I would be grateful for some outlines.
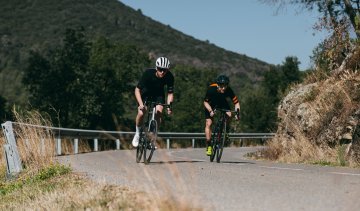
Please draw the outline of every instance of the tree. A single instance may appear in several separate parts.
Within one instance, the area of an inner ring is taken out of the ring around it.
[[[277,118],[277,114],[276,109],[278,101],[276,101],[277,97],[268,94],[266,89],[259,87],[253,92],[252,96],[247,96],[241,106],[242,107],[241,112],[241,124],[242,130],[249,132],[269,132],[273,131],[276,127]]]
[[[6,100],[1,95],[0,98],[0,123],[3,123],[6,119],[6,112],[7,114],[5,107]]]
[[[204,130],[205,125],[204,114],[203,110],[204,110],[203,102],[207,87],[208,84],[216,78],[217,74],[216,70],[206,69],[200,69],[192,67],[178,65],[171,70],[174,74],[175,80],[175,90],[174,109],[174,115],[172,115],[171,119],[165,119],[164,123],[165,123],[162,130],[170,131],[185,132],[200,132]]]
[[[90,106],[85,109],[89,111],[88,114],[93,116],[93,123],[92,127],[96,126],[96,122],[102,122],[104,128],[123,129],[129,130],[129,127],[124,127],[124,123],[128,121],[128,117],[132,119],[135,117],[127,114],[137,110],[134,106],[136,104],[133,97],[133,93],[137,80],[137,78],[144,69],[149,66],[150,62],[146,54],[141,53],[139,49],[135,46],[123,45],[116,43],[112,43],[108,40],[104,38],[99,38],[92,46],[90,57],[90,74],[86,78],[88,85],[84,91],[83,96],[98,96],[95,98],[91,98],[92,102],[83,104]],[[91,108],[99,105],[103,105],[95,113]],[[115,122],[122,123],[121,126]]]
[[[142,53],[134,46],[125,46],[118,44],[114,44],[104,38],[100,38],[93,43],[87,40],[83,31],[78,30],[67,29],[63,45],[52,51],[45,57],[36,52],[32,52],[29,61],[29,65],[25,72],[23,82],[26,86],[31,94],[30,99],[32,106],[51,115],[53,121],[58,120],[60,126],[67,127],[95,129],[99,128],[110,130],[117,128],[118,117],[123,115],[126,104],[124,99],[128,96],[134,85],[135,74],[149,62],[146,55]]]
[[[330,32],[331,35],[321,43],[316,51],[317,55],[314,56],[315,62],[319,64],[318,67],[327,68],[329,73],[331,71],[335,74],[337,74],[345,69],[344,67],[354,60],[358,60],[358,58],[351,58],[357,55],[356,51],[359,51],[359,42],[355,42],[360,38],[360,0],[292,0],[288,1],[282,0],[271,0],[269,1],[261,1],[264,2],[274,4],[279,4],[280,7],[287,4],[300,5],[311,11],[315,9],[323,16],[315,26],[316,29],[322,30],[324,29]],[[354,66],[359,65],[357,61]]]
[[[277,4],[281,7],[287,4],[302,5],[306,9],[311,11],[315,9],[320,13],[323,17],[321,21],[325,21],[329,27],[328,29],[335,31],[338,26],[347,23],[352,27],[347,30],[352,30],[356,34],[357,38],[360,38],[360,0],[260,0],[260,1],[271,4]]]
[[[292,57],[290,56],[285,58],[285,63],[284,61],[280,68],[282,77],[281,78],[281,86],[280,84],[281,91],[285,91],[285,90],[290,84],[295,83],[300,81],[301,77],[300,71],[298,65],[299,67],[300,62],[298,61],[297,57]]]
[[[278,104],[282,98],[282,95],[291,84],[301,81],[301,73],[298,66],[300,61],[295,57],[288,56],[282,64],[277,66],[272,66],[269,71],[264,73],[264,78],[259,87],[250,95],[245,96],[242,104],[241,125],[242,129],[251,132],[270,132],[277,128],[277,110]]]
[[[70,29],[66,29],[63,46],[48,53],[49,60],[36,52],[31,52],[29,60],[29,65],[26,70],[24,75],[23,82],[27,87],[30,92],[30,101],[32,105],[42,111],[48,112],[52,117],[64,126],[72,126],[85,124],[82,121],[78,122],[78,111],[81,103],[79,90],[77,88],[82,81],[80,81],[80,76],[87,72],[89,56],[90,45],[86,40],[83,31],[77,31]]]

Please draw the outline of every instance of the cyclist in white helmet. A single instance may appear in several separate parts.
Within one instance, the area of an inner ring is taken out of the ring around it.
[[[164,104],[165,102],[165,98],[164,87],[167,86],[167,104],[171,104],[173,101],[174,81],[174,77],[170,70],[170,62],[168,58],[164,57],[159,57],[156,61],[156,68],[152,68],[146,69],[139,81],[135,89],[135,95],[137,102],[138,106],[138,110],[135,122],[136,124],[136,131],[132,143],[133,147],[137,147],[139,142],[140,132],[144,114],[144,110],[147,108],[143,105],[145,100],[155,101]],[[158,122],[161,122],[161,115],[163,110],[163,106],[157,105],[156,109],[157,113]],[[172,112],[168,107],[167,112],[170,115]]]

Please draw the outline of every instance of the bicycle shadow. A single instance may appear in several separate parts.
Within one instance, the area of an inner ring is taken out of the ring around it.
[[[152,161],[148,164],[170,164],[185,163],[192,163],[203,162],[205,161],[193,160],[176,160],[174,161],[156,161],[152,162]]]
[[[257,164],[255,162],[245,161],[220,161],[220,163],[235,164]]]

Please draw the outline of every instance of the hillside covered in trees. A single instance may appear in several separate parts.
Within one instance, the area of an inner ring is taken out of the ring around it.
[[[0,107],[2,120],[11,119],[10,111],[13,105],[23,109],[37,109],[49,115],[55,125],[66,127],[115,130],[133,130],[133,120],[136,107],[133,95],[133,90],[141,73],[145,68],[153,67],[156,56],[165,55],[172,61],[172,70],[176,78],[176,92],[174,106],[174,115],[166,121],[163,130],[197,132],[202,131],[204,126],[202,102],[207,84],[220,74],[225,74],[231,77],[231,86],[239,96],[242,107],[242,120],[233,130],[251,132],[255,131],[264,132],[274,130],[276,126],[276,106],[288,85],[301,80],[303,74],[299,72],[297,57],[286,57],[283,65],[274,66],[250,57],[225,50],[205,41],[201,41],[145,16],[116,0],[91,1],[20,1],[3,2],[0,11],[0,33],[1,39],[0,58]]]
[[[22,1],[18,0],[10,1],[1,0],[0,14],[0,34],[1,38],[0,47],[0,78],[2,86],[0,94],[11,102],[21,103],[26,102],[26,94],[19,83],[22,70],[26,67],[30,50],[45,52],[61,43],[66,29],[71,28],[76,29],[82,27],[91,39],[103,36],[112,41],[138,46],[141,51],[148,55],[152,59],[160,55],[167,55],[175,65],[180,64],[201,68],[212,68],[217,69],[235,77],[240,82],[233,85],[239,90],[244,86],[239,84],[252,84],[258,82],[263,72],[269,69],[269,64],[249,57],[220,48],[206,41],[201,41],[145,16],[141,12],[133,9],[116,0],[96,1],[92,0],[60,1]]]

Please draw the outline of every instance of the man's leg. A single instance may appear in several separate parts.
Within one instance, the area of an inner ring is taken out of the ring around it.
[[[225,130],[227,136],[225,141],[228,141],[229,139],[229,135],[231,120],[232,119],[231,116],[232,116],[231,112],[227,112],[228,117],[226,121],[226,126],[227,124],[226,128],[226,132]]]
[[[211,130],[212,120],[211,118],[207,118],[206,121],[205,128],[206,144],[207,145],[206,149],[206,153],[208,156],[211,155],[211,150],[212,152],[211,145],[211,135],[212,131]]]
[[[138,112],[135,120],[136,126],[136,131],[134,137],[132,141],[132,145],[135,147],[137,147],[139,142],[141,126],[143,121],[143,117],[144,111],[138,108]]]
[[[163,106],[159,105],[157,105],[156,108],[156,113],[155,117],[157,122],[158,122],[158,124],[159,126],[162,122],[162,118]]]

